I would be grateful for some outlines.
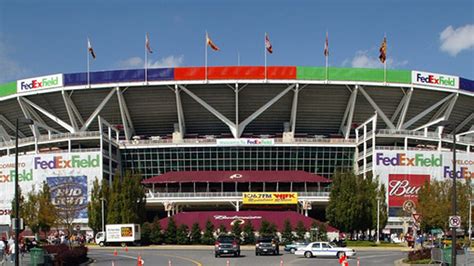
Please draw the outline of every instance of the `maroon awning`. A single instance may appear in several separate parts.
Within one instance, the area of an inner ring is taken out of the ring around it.
[[[191,228],[194,223],[198,222],[201,229],[203,231],[208,220],[213,224],[216,229],[221,225],[225,226],[227,230],[231,230],[231,223],[237,220],[244,223],[244,224],[250,220],[255,230],[258,231],[263,220],[274,223],[280,232],[283,230],[285,220],[289,220],[293,228],[295,228],[298,222],[302,221],[305,227],[309,229],[315,220],[317,224],[321,224],[321,222],[293,211],[212,211],[202,211],[200,212],[183,212],[172,216],[175,220],[178,226],[184,224]],[[166,229],[168,224],[169,218],[164,218],[159,221],[162,228]],[[339,232],[339,230],[331,226],[326,224],[327,232]]]
[[[184,183],[207,182],[228,182],[232,183],[237,182],[241,183],[254,182],[289,182],[328,183],[332,182],[331,180],[321,176],[303,171],[181,171],[179,172],[170,172],[144,180],[142,183],[146,184],[159,183],[177,183],[179,182]]]

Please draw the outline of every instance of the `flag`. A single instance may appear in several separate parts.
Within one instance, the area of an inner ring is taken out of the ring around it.
[[[210,38],[206,32],[206,44],[211,47],[214,51],[218,51],[220,50],[213,42]]]
[[[379,50],[380,51],[379,60],[383,63],[385,63],[386,59],[386,54],[387,44],[386,37],[384,37],[383,41]]]
[[[328,33],[326,33],[326,37],[324,51],[324,55],[327,57],[329,54],[328,39]]]
[[[93,59],[96,59],[96,56],[91,44],[90,40],[88,38],[88,50],[90,53]]]
[[[273,53],[272,46],[268,36],[268,34],[266,34],[265,37],[265,46],[268,52],[271,54]]]
[[[150,46],[149,36],[147,32],[146,34],[146,41],[145,46],[147,50],[149,53],[153,53],[153,52]]]

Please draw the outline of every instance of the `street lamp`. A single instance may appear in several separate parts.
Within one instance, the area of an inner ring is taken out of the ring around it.
[[[18,146],[19,124],[25,124],[30,125],[34,124],[33,120],[26,118],[16,118],[15,143],[15,189],[14,187],[15,195],[15,218],[14,222],[15,228],[15,266],[19,266],[19,234],[20,228],[19,205],[19,201],[18,176],[18,150],[19,150]]]
[[[379,245],[380,243],[380,239],[379,235],[380,229],[380,202],[381,198],[380,195],[377,195],[376,199],[377,201],[377,225],[376,240],[376,244]]]
[[[471,247],[472,228],[472,207],[474,203],[474,199],[473,198],[470,198],[469,205],[469,225],[468,229],[469,239],[469,243]],[[472,195],[470,196],[472,197]]]
[[[102,218],[102,232],[105,232],[105,227],[104,216],[105,218],[104,213],[104,203],[106,200],[106,199],[102,197],[101,199],[100,197],[101,202],[101,206],[102,212],[101,210]]]
[[[456,217],[457,211],[457,205],[456,198],[457,200],[456,189],[456,177],[457,179],[456,166],[456,128],[455,126],[452,132],[453,140],[452,150],[453,154],[452,162],[453,162],[452,178],[453,180],[452,207],[452,215]],[[451,230],[452,238],[452,264],[450,265],[456,265],[456,228],[452,226]],[[444,127],[450,125],[452,124],[447,120],[443,120],[439,122],[435,124],[435,125],[439,127],[442,126]]]

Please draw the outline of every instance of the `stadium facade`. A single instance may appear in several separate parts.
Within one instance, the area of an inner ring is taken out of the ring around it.
[[[474,174],[474,81],[455,76],[417,71],[341,68],[326,68],[285,66],[281,67],[208,67],[191,67],[152,69],[123,70],[52,75],[21,80],[0,85],[0,224],[10,224],[11,201],[13,197],[15,120],[22,117],[31,118],[35,125],[19,125],[19,182],[24,193],[46,181],[55,192],[52,199],[61,207],[61,195],[74,198],[78,205],[77,223],[87,223],[86,207],[94,179],[112,181],[116,171],[138,170],[143,176],[147,192],[147,210],[150,216],[164,217],[186,211],[292,210],[308,216],[324,219],[324,209],[328,202],[331,177],[336,170],[353,170],[364,176],[374,174],[386,188],[390,217],[387,229],[405,230],[412,220],[400,210],[408,201],[416,205],[416,192],[425,180],[444,179],[453,175],[451,151],[453,132],[457,132],[458,177],[466,178]],[[437,122],[449,119],[451,126],[438,127]],[[248,199],[269,198],[273,200],[250,203]]]

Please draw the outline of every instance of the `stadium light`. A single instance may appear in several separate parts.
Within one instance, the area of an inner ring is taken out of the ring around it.
[[[14,187],[15,195],[15,215],[16,219],[14,220],[15,230],[15,266],[19,266],[19,256],[20,252],[19,247],[19,235],[20,228],[19,206],[20,208],[19,201],[19,192],[18,185],[19,187],[18,174],[18,149],[19,151],[18,145],[19,125],[22,124],[30,125],[35,124],[33,120],[26,118],[16,118],[15,143],[15,189]]]
[[[452,215],[456,217],[457,211],[457,202],[456,197],[457,199],[456,190],[456,151],[456,128],[455,126],[452,133],[453,137],[453,143],[452,148],[453,156],[452,160],[453,164],[453,168],[452,175],[453,182],[452,205]],[[452,226],[451,230],[452,238],[452,254],[451,252],[452,260],[452,264],[450,265],[456,265],[456,228]],[[440,127],[444,127],[448,126],[452,124],[449,120],[443,120],[434,125]]]

